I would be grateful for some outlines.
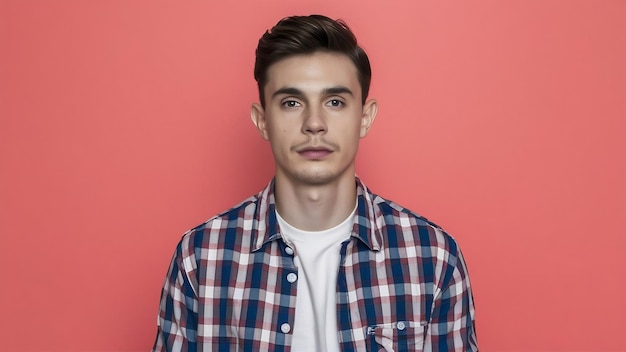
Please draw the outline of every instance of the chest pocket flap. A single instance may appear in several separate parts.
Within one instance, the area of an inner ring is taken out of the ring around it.
[[[373,351],[399,352],[404,351],[423,351],[424,340],[426,329],[426,324],[419,322],[400,321],[395,323],[373,325],[367,328],[367,333],[371,338],[373,335],[374,344],[370,350]]]

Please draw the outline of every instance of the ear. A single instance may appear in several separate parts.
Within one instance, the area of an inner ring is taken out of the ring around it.
[[[363,113],[361,118],[360,135],[361,138],[365,137],[368,133],[374,121],[377,114],[378,109],[378,105],[376,100],[368,100],[363,106]]]
[[[257,129],[262,138],[269,141],[269,135],[267,130],[267,126],[264,109],[260,104],[254,103],[251,107],[251,118]]]

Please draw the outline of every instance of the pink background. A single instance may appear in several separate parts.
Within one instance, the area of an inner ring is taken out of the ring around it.
[[[173,250],[183,232],[261,189],[271,178],[273,166],[269,147],[257,134],[249,118],[249,105],[258,99],[252,72],[255,45],[262,32],[285,15],[319,13],[346,20],[371,56],[374,74],[371,96],[379,99],[380,111],[371,134],[362,142],[357,172],[374,191],[424,215],[446,228],[460,242],[468,261],[477,306],[478,336],[482,351],[626,351],[626,215],[626,0],[472,1],[359,0],[331,1],[165,1],[0,0],[0,338],[2,351],[146,351],[153,344],[161,285]]]

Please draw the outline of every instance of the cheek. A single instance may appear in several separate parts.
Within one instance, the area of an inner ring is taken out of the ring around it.
[[[268,126],[268,131],[269,135],[275,138],[283,138],[282,136],[286,135],[289,129],[287,126],[275,124],[271,124],[269,125]]]

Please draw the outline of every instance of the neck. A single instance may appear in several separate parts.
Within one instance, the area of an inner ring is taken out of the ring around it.
[[[342,178],[333,183],[321,185],[311,185],[295,184],[277,175],[275,185],[275,193],[277,210],[285,221],[296,228],[307,231],[322,231],[333,227],[339,224],[348,217],[354,208],[356,200],[356,188],[354,176]]]

